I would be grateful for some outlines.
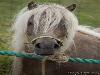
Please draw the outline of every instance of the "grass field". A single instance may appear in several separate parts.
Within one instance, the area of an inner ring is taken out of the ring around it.
[[[10,47],[10,41],[11,37],[10,28],[12,23],[12,19],[17,12],[26,5],[28,5],[26,4],[30,1],[28,0],[0,0],[0,50],[8,50],[12,49]],[[82,25],[88,25],[96,27],[100,27],[100,0],[34,0],[38,3],[39,2],[43,3],[46,2],[52,2],[61,4],[65,6],[69,5],[73,3],[76,3],[77,4],[77,8],[75,12],[75,13],[79,20],[79,23]],[[10,64],[11,64],[9,60],[11,59],[8,57],[0,56],[0,75],[8,75],[8,73],[10,68]]]

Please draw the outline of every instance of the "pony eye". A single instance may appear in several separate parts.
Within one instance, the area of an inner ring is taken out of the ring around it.
[[[31,25],[33,25],[33,21],[34,15],[33,15],[29,18],[28,23],[29,27]]]
[[[32,22],[28,22],[28,26],[32,25]]]
[[[65,37],[68,38],[68,36]]]

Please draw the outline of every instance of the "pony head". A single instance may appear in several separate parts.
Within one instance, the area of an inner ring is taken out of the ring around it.
[[[56,4],[39,4],[41,5],[31,2],[30,2],[27,7],[23,8],[18,14],[14,22],[13,29],[14,31],[13,42],[12,44],[16,51],[21,52],[27,52],[33,53],[39,55],[47,56],[61,54],[59,53],[64,53],[67,48],[68,50],[68,48],[73,41],[74,36],[77,28],[78,26],[78,21],[74,14],[71,12],[75,9],[76,5],[74,4],[71,5],[66,8],[60,5]]]

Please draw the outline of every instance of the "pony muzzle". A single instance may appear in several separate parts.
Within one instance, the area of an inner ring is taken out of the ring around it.
[[[38,38],[32,41],[33,47],[34,45],[34,50],[37,55],[47,56],[52,55],[54,55],[56,51],[60,50],[60,48],[62,45],[61,41],[57,39],[49,37],[40,37],[42,38]]]

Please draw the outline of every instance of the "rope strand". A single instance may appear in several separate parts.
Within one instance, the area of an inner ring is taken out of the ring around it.
[[[18,53],[13,51],[0,51],[0,55],[14,56],[18,57],[31,59],[39,61],[42,61],[45,57],[37,55],[29,54],[22,53]],[[70,59],[66,58],[65,60],[66,62],[77,63],[90,64],[100,64],[100,60],[93,59],[89,59],[79,58],[68,58]]]

